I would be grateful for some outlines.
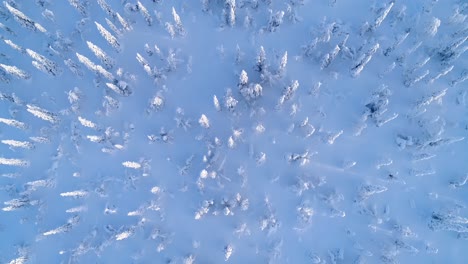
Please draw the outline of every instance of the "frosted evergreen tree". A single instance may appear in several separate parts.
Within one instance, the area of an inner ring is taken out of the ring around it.
[[[89,41],[87,41],[88,48],[94,53],[96,57],[100,59],[107,69],[111,69],[114,65],[115,63],[113,59],[104,52],[101,48]]]
[[[242,70],[240,75],[239,76],[239,80],[238,85],[239,89],[245,88],[247,86],[248,82],[248,77],[247,73],[243,70]]]
[[[172,14],[175,25],[175,29],[176,31],[179,35],[184,36],[185,34],[185,30],[179,15],[177,13],[174,7],[172,7]]]
[[[13,66],[2,64],[0,62],[0,69],[4,70],[7,73],[21,79],[28,79],[31,77],[29,73],[25,72],[25,71],[20,69],[15,66]]]
[[[457,58],[458,58],[458,54],[462,51],[457,49],[464,44],[468,39],[468,35],[454,41],[449,45],[439,51],[438,54],[440,58],[443,62],[451,61]],[[464,50],[462,47],[464,53],[465,49],[466,51],[466,46]]]
[[[259,84],[257,84],[251,83],[251,84],[241,87],[240,91],[243,97],[248,101],[254,100],[262,96],[263,91],[263,87]]]
[[[170,24],[172,23],[166,22],[165,24],[165,28],[167,32],[168,32],[172,39],[174,38],[176,34],[176,30],[174,26],[175,25]]]
[[[281,96],[279,100],[279,106],[283,105],[284,103],[292,98],[296,91],[299,87],[299,83],[298,80],[295,80],[290,83],[292,84],[285,87]]]
[[[105,1],[107,0],[97,0],[97,2],[101,8],[109,17],[116,18],[116,12],[113,11],[111,6]]]
[[[340,51],[340,48],[337,44],[334,49],[329,53],[325,54],[326,55],[322,58],[321,67],[322,70],[328,67],[337,56]]]
[[[255,69],[257,71],[261,73],[266,70],[267,65],[266,64],[266,54],[263,46],[260,46],[260,49],[256,58]]]
[[[114,36],[100,24],[99,23],[95,21],[95,24],[99,32],[106,41],[118,52],[122,51],[121,50],[121,46],[116,37]]]
[[[119,29],[112,21],[107,18],[105,18],[106,23],[108,26],[114,33],[118,38],[121,38],[122,36],[122,32],[123,34],[122,30]]]
[[[285,73],[288,60],[288,53],[286,50],[285,52],[281,58],[279,66],[277,73],[278,76],[280,77],[284,76]]]
[[[377,43],[368,51],[367,51],[355,65],[351,70],[351,73],[353,77],[357,77],[362,71],[367,64],[371,60],[373,55],[376,53],[380,46],[379,43]]]
[[[380,10],[380,14],[378,16],[375,20],[371,27],[371,30],[374,30],[379,27],[388,15],[393,7],[395,3],[395,0],[393,0],[389,2],[386,7]]]
[[[468,79],[468,70],[463,70],[461,74],[449,84],[451,84],[451,86],[455,86],[461,83],[462,83]]]
[[[236,0],[225,0],[223,12],[225,23],[225,24],[231,26],[229,27],[234,27],[236,20]]]
[[[26,52],[31,58],[35,59],[32,62],[33,66],[42,71],[46,73],[50,74],[54,76],[60,75],[62,73],[62,69],[58,66],[58,64],[53,61],[52,61],[32,50],[26,48]]]
[[[90,3],[86,0],[85,1],[75,0],[68,0],[69,4],[75,8],[83,17],[87,17],[88,16],[87,7],[89,4]]]
[[[136,10],[139,10],[144,19],[148,26],[152,26],[153,22],[153,20],[150,14],[144,5],[139,1],[137,1],[136,8]]]
[[[437,18],[433,17],[429,23],[428,24],[427,29],[426,27],[425,31],[430,37],[434,37],[437,33],[438,29],[439,28],[441,24],[441,20]]]
[[[117,19],[122,26],[125,30],[130,31],[132,30],[132,28],[128,21],[124,18],[118,13],[116,13]]]
[[[275,32],[279,26],[283,23],[283,18],[285,14],[284,11],[279,11],[274,14],[273,13],[270,9],[269,12],[270,12],[270,16],[268,24],[266,28],[267,31],[270,32]]]
[[[3,2],[7,10],[13,15],[15,20],[22,26],[31,30],[35,31],[39,31],[43,33],[47,32],[47,30],[38,23],[35,22],[19,10],[12,6],[6,1]]]

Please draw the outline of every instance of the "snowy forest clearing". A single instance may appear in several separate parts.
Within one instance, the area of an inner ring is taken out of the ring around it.
[[[0,32],[3,44],[0,51],[0,238],[0,263],[13,263],[301,263],[464,263],[468,241],[468,170],[467,39],[468,4],[458,0],[375,1],[313,0],[210,0],[194,1],[104,0],[32,1],[4,0],[0,6]]]

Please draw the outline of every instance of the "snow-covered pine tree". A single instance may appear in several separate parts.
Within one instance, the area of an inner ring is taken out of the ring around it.
[[[166,22],[165,24],[165,28],[167,32],[168,32],[172,39],[174,39],[175,35],[176,35],[176,31],[174,25],[170,24],[172,23]]]
[[[450,62],[456,59],[463,53],[467,50],[467,47],[461,47],[464,43],[468,40],[468,35],[463,37],[462,37],[457,40],[453,41],[452,43],[448,45],[444,48],[439,51],[438,54],[441,60],[442,61],[446,63]]]
[[[29,104],[26,105],[27,109],[26,110],[33,115],[39,118],[49,122],[53,124],[55,124],[59,122],[59,119],[57,115],[47,110],[41,108],[37,106]]]
[[[281,58],[277,73],[277,74],[280,78],[284,76],[285,73],[288,60],[288,53],[286,50],[285,52]]]
[[[99,23],[95,21],[95,24],[99,32],[104,39],[118,52],[122,51],[121,50],[121,46],[116,37],[114,36],[106,29]]]
[[[425,30],[426,34],[431,37],[433,37],[437,34],[438,28],[439,28],[441,24],[441,20],[435,17],[432,17],[430,22],[429,22],[427,27]]]
[[[242,70],[240,76],[239,74],[238,88],[241,89],[247,86],[248,82],[248,76],[245,70]]]
[[[88,0],[81,1],[79,0],[68,0],[69,4],[77,10],[83,17],[87,17],[88,15],[87,8],[89,4]]]
[[[255,69],[257,71],[261,73],[267,68],[266,61],[266,54],[263,46],[260,46],[260,49],[256,58]]]
[[[328,67],[335,59],[339,53],[340,52],[340,48],[337,44],[334,49],[329,53],[325,54],[326,55],[322,58],[321,67],[322,70]]]
[[[242,62],[243,56],[244,55],[240,48],[240,47],[237,43],[236,48],[236,56],[235,60],[236,64],[240,64]]]
[[[105,18],[106,23],[108,26],[114,33],[118,38],[122,37],[122,32],[123,34],[122,30],[119,29],[112,21],[107,18]]]
[[[22,53],[26,53],[25,49],[19,45],[16,44],[12,41],[8,39],[4,39],[4,42],[8,45],[15,50],[16,50]]]
[[[380,12],[380,13],[373,23],[370,28],[372,31],[378,28],[382,23],[388,15],[393,7],[395,3],[395,0],[391,0],[387,5],[386,7],[379,10]]]
[[[88,48],[95,54],[95,56],[101,60],[101,63],[103,63],[107,69],[111,69],[114,66],[115,62],[111,57],[106,54],[104,50],[103,50],[98,46],[94,44],[90,41],[87,41]]]
[[[14,119],[0,118],[0,123],[6,124],[6,125],[14,127],[19,129],[24,130],[28,128],[28,125],[24,123]]]
[[[206,115],[202,114],[199,120],[198,121],[200,125],[201,126],[205,128],[210,128],[210,122],[208,118],[207,119]]]
[[[457,78],[450,82],[451,86],[455,86],[461,83],[462,83],[468,79],[468,70],[463,70],[461,74]]]
[[[83,73],[80,67],[77,63],[70,59],[66,59],[65,61],[64,59],[64,63],[75,76],[79,77],[83,77]]]
[[[79,61],[82,63],[90,70],[101,76],[102,76],[111,81],[115,80],[115,79],[112,73],[109,72],[100,65],[97,65],[93,63],[90,59],[85,56],[78,53],[76,53],[76,55]]]
[[[58,66],[58,64],[53,61],[50,60],[34,51],[30,49],[26,49],[26,53],[32,58],[34,59],[32,62],[33,66],[34,66],[38,69],[46,73],[50,74],[54,76],[60,75],[62,73],[62,69]]]
[[[122,17],[119,13],[116,13],[116,15],[117,19],[122,26],[126,31],[131,31],[132,29],[131,25],[130,25],[126,19]]]
[[[280,97],[278,106],[280,106],[284,104],[284,103],[292,98],[296,91],[299,87],[299,83],[298,80],[293,80],[290,85],[286,86],[283,91],[282,96]]]
[[[142,65],[146,73],[150,76],[154,76],[154,74],[151,68],[151,67],[148,62],[141,54],[137,53],[136,58],[138,62]]]
[[[409,35],[411,30],[408,27],[405,31],[405,33],[397,37],[394,43],[383,52],[384,56],[389,56],[391,52],[392,52],[400,45],[406,40]]]
[[[0,62],[0,69],[4,70],[7,73],[21,79],[28,79],[31,77],[29,73],[25,72],[25,71],[20,69],[15,66],[13,66],[2,64]]]
[[[103,11],[110,17],[114,19],[115,19],[117,15],[116,12],[113,11],[111,6],[105,1],[107,0],[97,0],[97,2]]]
[[[211,9],[209,7],[210,3],[210,0],[201,0],[202,4],[202,10],[203,12],[207,12]]]
[[[353,77],[355,77],[359,76],[359,75],[367,64],[371,60],[373,55],[376,53],[380,46],[379,43],[376,43],[371,49],[367,51],[355,65],[351,69],[351,73]]]
[[[236,20],[236,0],[225,0],[223,12],[225,21],[225,24],[231,26],[229,27],[234,27]]]
[[[455,65],[451,65],[449,66],[444,68],[435,75],[435,76],[428,80],[428,83],[431,84],[435,81],[451,72],[453,70],[454,66]]]
[[[273,14],[273,10],[269,10],[270,14],[270,16],[268,24],[266,28],[267,31],[270,32],[275,32],[279,26],[283,23],[284,11],[279,11]]]
[[[178,35],[183,36],[186,34],[185,31],[184,27],[180,18],[180,17],[176,11],[174,7],[172,7],[172,14],[175,25],[175,29]]]
[[[6,1],[3,2],[6,8],[13,16],[16,21],[22,26],[31,30],[35,31],[39,31],[43,33],[47,33],[47,30],[38,23],[35,22],[19,10],[12,6]]]
[[[0,157],[0,165],[13,166],[22,167],[26,167],[30,165],[29,161],[20,159],[16,159],[6,158]],[[7,204],[7,202],[4,203]]]
[[[137,5],[136,6],[137,10],[139,10],[141,14],[144,18],[148,26],[152,26],[153,20],[150,14],[144,5],[139,1],[137,1]]]
[[[240,90],[240,91],[244,98],[248,101],[254,100],[262,96],[263,90],[262,86],[260,84],[256,83],[252,83],[249,85],[243,86]]]

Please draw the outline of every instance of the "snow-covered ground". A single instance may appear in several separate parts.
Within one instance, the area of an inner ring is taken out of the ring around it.
[[[247,263],[466,263],[468,243],[468,97],[467,82],[468,4],[462,0],[361,1],[339,0],[188,0],[184,1],[144,0],[37,0],[33,1],[5,0],[0,4],[0,188],[0,263]]]

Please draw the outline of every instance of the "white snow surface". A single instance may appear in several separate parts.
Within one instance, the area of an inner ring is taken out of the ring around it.
[[[35,1],[1,0],[0,9],[0,169],[0,263],[436,263],[465,263],[468,258],[468,92],[467,88],[468,2],[461,0],[362,1],[338,0],[178,0],[101,0]]]

